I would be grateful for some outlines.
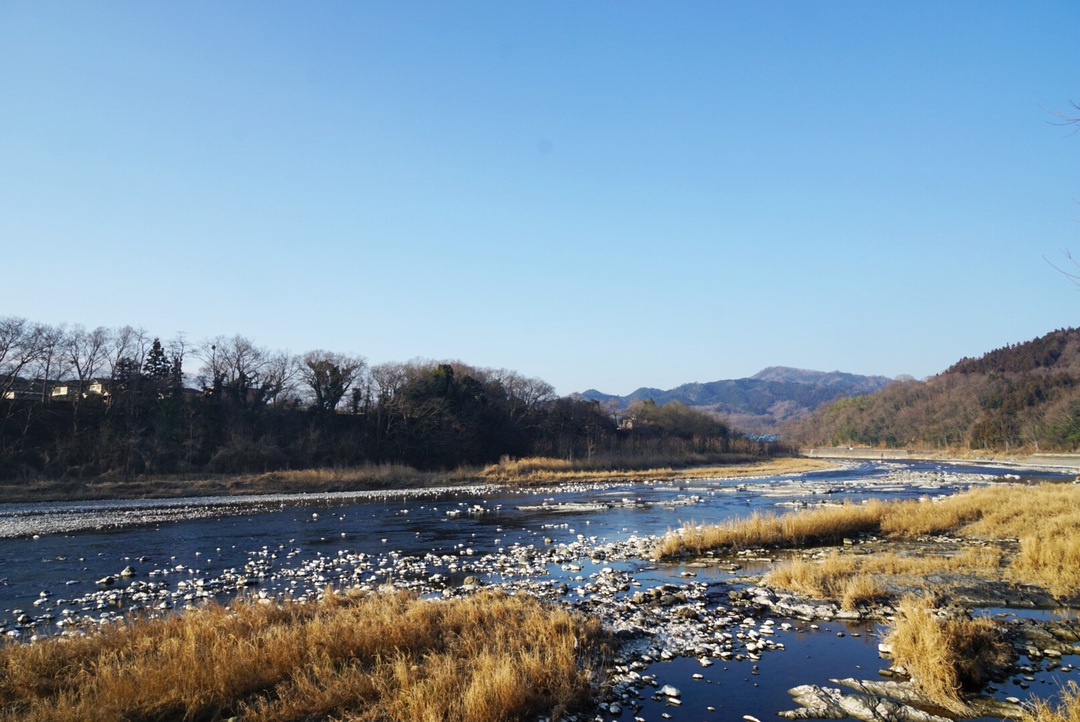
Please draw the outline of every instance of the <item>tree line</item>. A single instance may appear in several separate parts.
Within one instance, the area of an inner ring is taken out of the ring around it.
[[[369,365],[363,357],[322,350],[295,355],[263,348],[244,336],[219,337],[191,346],[182,336],[166,341],[129,326],[117,329],[52,326],[10,317],[0,318],[0,478],[124,476],[179,473],[237,473],[374,463],[400,463],[427,470],[492,463],[503,457],[545,456],[567,458],[775,452],[775,448],[743,438],[719,419],[678,404],[641,403],[623,412],[577,396],[558,397],[549,383],[508,370],[479,368],[458,362],[420,360]],[[190,376],[183,369],[197,363],[198,371]]]

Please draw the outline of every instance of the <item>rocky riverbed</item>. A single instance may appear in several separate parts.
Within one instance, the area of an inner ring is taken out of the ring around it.
[[[847,466],[836,472],[784,478],[597,484],[516,491],[498,487],[345,495],[109,505],[60,505],[52,512],[23,507],[0,509],[0,522],[14,556],[33,560],[33,552],[69,547],[69,554],[40,559],[70,574],[49,580],[31,594],[26,580],[17,582],[4,545],[0,591],[22,585],[21,605],[8,607],[0,633],[25,643],[47,634],[81,634],[134,613],[169,614],[213,600],[227,600],[239,595],[269,603],[287,597],[302,601],[317,598],[328,587],[355,587],[375,592],[398,587],[428,597],[454,597],[495,585],[511,593],[527,593],[601,617],[622,642],[606,694],[589,717],[601,720],[718,719],[772,715],[791,706],[786,690],[803,683],[817,687],[794,695],[804,715],[844,711],[861,719],[917,719],[873,699],[887,698],[915,709],[923,708],[882,688],[830,685],[828,679],[876,679],[889,662],[879,658],[877,644],[891,609],[884,607],[846,612],[830,603],[801,599],[759,585],[769,555],[752,552],[726,559],[662,566],[650,561],[650,550],[664,530],[685,519],[710,521],[754,510],[828,503],[879,496],[939,494],[1000,478],[991,472],[880,464]],[[1021,653],[1016,671],[990,692],[1004,706],[1006,697],[1024,698],[1074,676],[1080,661],[1071,623],[1036,614],[1034,618],[1003,616]],[[1002,593],[991,598],[963,600],[995,607],[1042,604],[1047,600]],[[156,541],[161,532],[176,533],[190,527],[199,542],[186,546]],[[86,537],[93,525],[107,524],[113,532]],[[857,695],[864,697],[871,712],[853,712]],[[142,550],[135,542],[146,537],[156,542]],[[76,576],[78,568],[93,573],[91,578]]]

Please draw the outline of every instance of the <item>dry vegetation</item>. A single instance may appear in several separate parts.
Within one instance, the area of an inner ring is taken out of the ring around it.
[[[1060,702],[1056,705],[1047,700],[1035,700],[1032,709],[1024,715],[1022,722],[1080,722],[1080,686],[1071,681],[1061,691],[1058,697]]]
[[[680,530],[665,535],[654,550],[654,555],[663,558],[686,554],[699,555],[707,551],[768,547],[802,547],[838,542],[845,537],[878,530],[887,506],[879,501],[865,504],[847,504],[836,507],[826,507],[780,515],[755,513],[748,518],[731,520],[715,525],[703,525],[685,524]]]
[[[760,461],[746,455],[712,455],[697,456],[622,458],[604,457],[570,460],[540,457],[504,461],[484,468],[466,466],[450,471],[422,471],[402,464],[369,464],[350,467],[301,469],[237,475],[158,476],[130,479],[111,478],[25,481],[0,485],[0,500],[11,503],[36,501],[129,498],[165,498],[246,494],[301,493],[423,488],[472,483],[513,483],[525,485],[583,481],[678,479],[685,478],[727,478],[802,473],[834,467],[835,462],[801,458],[782,458]]]
[[[843,609],[854,609],[858,606],[891,596],[890,581],[898,581],[905,586],[924,587],[927,575],[958,571],[968,572],[977,571],[981,576],[1000,577],[1001,550],[988,547],[980,547],[966,550],[956,555],[938,555],[904,554],[893,552],[869,555],[854,555],[832,552],[820,560],[798,559],[779,565],[766,575],[765,582],[771,586],[787,589],[815,598],[839,600]]]
[[[566,459],[535,457],[520,459],[503,459],[500,463],[486,467],[479,474],[480,479],[523,484],[536,484],[569,481],[635,480],[695,478],[733,478],[801,473],[835,467],[835,462],[802,458],[779,458],[762,461],[743,455],[711,455],[698,456],[622,458]]]
[[[1002,669],[1011,662],[1013,651],[993,621],[987,618],[943,618],[937,615],[928,600],[908,597],[901,603],[895,624],[885,642],[891,646],[896,663],[906,668],[916,686],[931,700],[955,714],[970,715],[972,711],[964,699],[964,694],[981,690],[996,670]]]
[[[1056,596],[1080,594],[1080,485],[1043,483],[1037,486],[1003,485],[974,490],[941,499],[879,502],[794,512],[780,516],[758,515],[713,526],[687,525],[663,538],[654,552],[661,557],[754,547],[796,548],[830,543],[859,533],[882,534],[896,540],[947,534],[998,546],[954,556],[942,556],[902,561],[900,557],[865,558],[843,562],[801,562],[792,570],[777,569],[770,578],[777,585],[839,599],[853,577],[863,574],[921,575],[941,571],[989,574],[1001,568],[1011,581],[1041,585]],[[1009,554],[1008,542],[1019,540],[1019,553]],[[816,564],[821,568],[811,573],[808,564]]]
[[[427,472],[396,464],[369,464],[345,468],[319,468],[240,475],[170,475],[131,479],[103,477],[95,479],[47,480],[0,484],[0,500],[7,502],[133,498],[170,498],[190,496],[284,493],[315,493],[377,489],[418,488],[467,482],[476,480],[476,468],[465,468],[452,472]]]
[[[212,606],[160,619],[134,620],[84,637],[51,639],[31,645],[8,644],[0,648],[0,720],[92,722],[96,720],[220,720],[232,717],[259,722],[325,719],[358,721],[457,720],[468,722],[529,719],[562,713],[587,701],[595,691],[608,640],[599,623],[544,604],[530,597],[491,593],[445,602],[419,600],[403,593],[382,596],[330,593],[318,605],[237,603],[230,607]]]

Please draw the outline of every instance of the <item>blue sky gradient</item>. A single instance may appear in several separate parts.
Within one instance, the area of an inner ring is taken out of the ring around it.
[[[1080,136],[1053,121],[1079,99],[1078,2],[700,2],[380,2],[0,3],[0,237],[6,274],[0,286],[0,313],[51,323],[142,327],[165,338],[182,331],[191,342],[239,332],[270,348],[302,352],[316,347],[364,355],[372,363],[421,357],[508,368],[551,381],[562,394],[594,387],[611,393],[750,375],[768,365],[925,377],[957,360],[1077,323],[1078,291],[1045,261],[1078,250]]]

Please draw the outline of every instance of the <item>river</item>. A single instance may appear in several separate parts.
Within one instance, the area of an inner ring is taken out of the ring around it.
[[[166,613],[210,599],[227,600],[239,594],[268,597],[312,598],[328,586],[407,587],[427,596],[461,594],[464,581],[535,593],[627,622],[630,596],[666,584],[680,587],[684,596],[712,616],[727,615],[732,636],[763,642],[760,648],[730,659],[718,657],[700,662],[703,628],[685,629],[659,615],[648,638],[629,645],[625,665],[633,672],[680,688],[680,699],[643,697],[635,714],[623,713],[622,719],[739,719],[743,714],[763,718],[793,706],[785,691],[793,685],[850,676],[874,679],[883,665],[876,652],[881,630],[867,623],[809,623],[792,620],[746,620],[726,605],[734,573],[711,567],[651,564],[643,555],[654,538],[687,521],[709,524],[756,511],[871,497],[904,498],[945,494],[1010,475],[1026,479],[1072,478],[1060,473],[919,462],[845,461],[837,469],[800,475],[762,478],[603,483],[523,490],[486,486],[416,491],[190,499],[0,505],[0,633],[23,641],[77,625],[107,623],[140,608]],[[1077,673],[1065,668],[1080,662],[1066,657],[1062,668],[1000,686],[997,695],[1042,696]]]

